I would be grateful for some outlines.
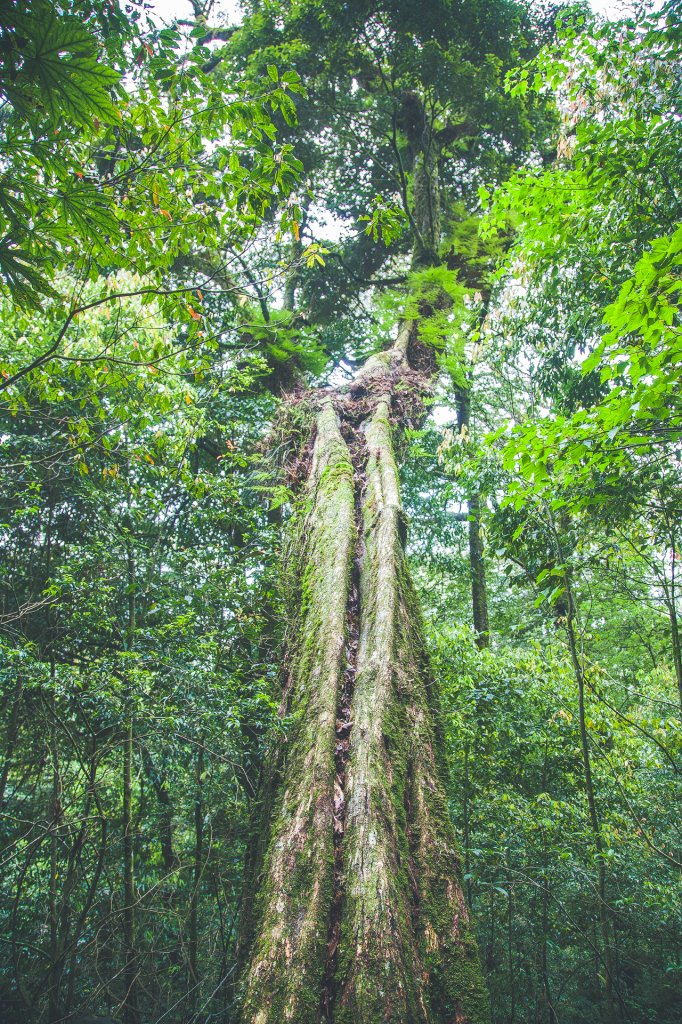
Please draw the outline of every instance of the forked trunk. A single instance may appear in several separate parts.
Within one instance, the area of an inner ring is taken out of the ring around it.
[[[324,392],[318,405],[315,442],[297,537],[291,594],[296,616],[291,628],[284,706],[291,725],[267,794],[268,838],[260,837],[263,855],[250,880],[254,903],[246,909],[242,942],[243,971],[242,1018],[244,1024],[343,1022],[358,1024],[478,1024],[488,1018],[488,1005],[472,928],[462,890],[460,860],[445,793],[437,721],[437,699],[424,648],[419,609],[404,557],[404,525],[395,450],[396,431],[417,409],[428,381],[408,364],[414,341],[405,327],[393,349],[372,358],[346,393]]]

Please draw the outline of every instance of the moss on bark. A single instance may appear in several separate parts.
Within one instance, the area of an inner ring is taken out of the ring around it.
[[[459,854],[446,800],[433,685],[424,646],[420,614],[403,552],[404,524],[391,418],[401,383],[411,372],[406,359],[410,332],[403,330],[394,348],[370,361],[358,378],[362,386],[364,444],[352,443],[356,478],[365,481],[361,504],[359,638],[348,720],[341,722],[343,738],[350,732],[348,755],[336,780],[334,760],[337,702],[342,694],[347,616],[351,601],[351,562],[357,546],[354,519],[354,469],[333,402],[344,409],[349,437],[358,421],[357,411],[330,395],[318,416],[316,438],[295,564],[297,615],[292,631],[287,710],[294,723],[286,745],[281,787],[273,802],[271,834],[261,876],[255,916],[258,932],[245,968],[243,1024],[291,1021],[302,1024],[331,1020],[341,1024],[486,1024],[488,1007],[473,931],[462,892]],[[334,786],[344,814],[334,860]]]
[[[343,671],[343,654],[351,559],[355,546],[353,467],[332,404],[327,402],[319,414],[307,495],[307,511],[301,522],[296,558],[300,591],[300,604],[291,647],[285,710],[293,722],[288,734],[280,787],[271,824],[269,844],[262,871],[254,916],[257,922],[255,938],[245,966],[241,1009],[242,1021],[254,1024],[288,1021],[317,1023],[326,956],[327,922],[333,887],[333,818],[335,715],[337,694]]]
[[[459,857],[439,768],[439,756],[419,612],[404,558],[399,485],[387,396],[380,398],[365,432],[369,454],[363,512],[363,555],[360,596],[361,622],[356,684],[352,706],[353,738],[347,788],[348,810],[344,844],[345,896],[335,1021],[415,1024],[481,1024],[488,1018],[488,1005],[476,945],[461,886]]]

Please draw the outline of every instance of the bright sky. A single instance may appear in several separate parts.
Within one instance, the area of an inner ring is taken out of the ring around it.
[[[155,12],[164,21],[170,21],[176,18],[181,19],[188,19],[191,15],[191,6],[188,0],[152,0]],[[591,0],[591,6],[593,10],[612,18],[616,17],[633,6],[626,0]],[[236,21],[235,15],[238,10],[238,0],[218,0],[215,11],[227,14],[230,22]]]
[[[189,0],[151,0],[155,12],[163,20],[168,22],[174,19],[190,19],[192,15],[192,9]],[[218,0],[214,13],[224,13],[230,15],[229,21],[233,22],[237,19],[233,16],[238,9],[238,0]]]

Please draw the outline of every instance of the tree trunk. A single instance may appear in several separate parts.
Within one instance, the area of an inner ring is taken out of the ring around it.
[[[596,855],[597,869],[597,891],[598,909],[603,952],[605,1008],[605,1018],[609,1023],[616,1019],[614,995],[614,955],[609,918],[610,912],[606,891],[606,872],[605,851],[596,800],[591,765],[585,706],[585,679],[582,661],[579,656],[575,628],[576,605],[569,579],[567,573],[564,577],[568,604],[566,620],[566,628],[569,650],[578,689],[578,718],[585,787],[590,823]]]
[[[5,800],[5,795],[15,747],[18,738],[21,719],[21,710],[24,681],[23,673],[17,672],[12,698],[10,715],[6,731],[3,749],[3,765],[0,774],[0,812],[4,810]]]
[[[159,822],[159,840],[161,851],[164,874],[164,883],[171,893],[176,883],[173,877],[179,866],[179,860],[175,851],[173,833],[173,805],[169,791],[167,778],[164,773],[157,771],[148,748],[142,744],[141,749],[143,765],[148,778],[152,785],[160,807]]]
[[[468,500],[469,553],[472,596],[472,610],[476,644],[480,650],[490,645],[490,637],[483,539],[480,522],[481,500],[480,492],[475,491]],[[457,392],[457,420],[460,433],[464,432],[468,438],[470,426],[470,392],[463,388]]]
[[[133,717],[130,711],[124,726],[123,749],[123,858],[124,877],[123,906],[124,977],[125,993],[123,1008],[123,1018],[126,1024],[137,1024],[138,1019],[137,1000],[137,967],[135,921],[135,890],[132,801],[133,796]]]
[[[469,548],[472,594],[472,609],[476,644],[480,650],[490,645],[490,630],[488,612],[483,540],[480,523],[480,495],[476,492],[469,500],[468,504],[469,512]]]
[[[198,742],[195,777],[194,819],[195,835],[195,842],[192,891],[189,910],[188,945],[189,989],[189,1005],[194,1013],[198,1005],[200,977],[198,960],[199,936],[198,922],[200,893],[204,862],[204,811],[203,788],[204,760],[204,746],[200,735]]]
[[[58,898],[59,860],[59,842],[63,819],[62,802],[62,786],[57,739],[55,702],[56,682],[56,665],[52,653],[50,666],[52,690],[50,697],[53,713],[52,717],[51,736],[52,782],[50,840],[50,859],[48,897],[50,932],[50,965],[48,977],[48,1016],[49,1024],[53,1024],[61,1017],[60,998],[61,967]]]
[[[664,598],[669,617],[673,663],[678,689],[678,693],[681,712],[682,710],[682,647],[680,638],[677,608],[678,591],[677,576],[677,567],[678,553],[677,534],[673,524],[668,522],[670,546],[670,557],[671,572],[670,579],[665,581],[663,587]]]
[[[678,687],[678,693],[681,712],[682,710],[682,646],[680,642],[680,638],[679,629],[674,591],[673,590],[672,598],[668,604],[668,609],[670,626],[671,642],[675,674]]]
[[[460,881],[460,859],[446,801],[436,720],[437,699],[425,652],[420,617],[403,550],[405,521],[401,506],[394,442],[396,424],[412,413],[428,383],[407,361],[417,342],[405,326],[393,348],[372,358],[345,393],[324,392],[318,403],[315,437],[303,511],[293,529],[296,533],[290,590],[295,611],[288,643],[283,711],[291,722],[277,776],[264,800],[272,810],[263,861],[255,873],[255,903],[242,928],[242,1021],[246,1024],[335,1022],[413,1024],[478,1024],[489,1017],[474,935]]]
[[[137,978],[138,970],[136,940],[135,906],[136,902],[134,866],[133,780],[134,756],[134,723],[132,683],[126,685],[126,716],[123,728],[123,911],[124,979],[125,993],[122,1011],[124,1024],[138,1024],[139,1016],[137,996]],[[135,589],[136,581],[134,556],[129,550],[127,559],[128,605],[128,619],[126,635],[126,647],[129,652],[133,648],[136,628]]]

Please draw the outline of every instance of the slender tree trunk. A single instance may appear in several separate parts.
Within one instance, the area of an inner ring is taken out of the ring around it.
[[[482,649],[490,645],[490,637],[483,539],[480,522],[481,506],[480,492],[475,491],[468,500],[469,555],[471,579],[473,621],[477,646]],[[463,389],[457,393],[457,418],[459,430],[468,437],[470,426],[470,392]]]
[[[123,852],[124,884],[123,931],[125,966],[124,971],[125,998],[123,1013],[125,1024],[137,1024],[138,1018],[136,991],[137,959],[136,954],[135,919],[135,897],[133,823],[132,805],[133,801],[133,720],[132,713],[128,712],[123,739]]]
[[[549,872],[550,854],[550,847],[545,832],[543,840],[542,875],[542,899],[541,922],[542,935],[540,968],[542,987],[542,999],[543,1011],[540,1019],[546,1020],[547,1024],[558,1024],[558,1018],[553,1005],[551,993],[548,958],[550,934],[550,876]],[[549,742],[546,737],[545,741],[541,789],[542,793],[547,791],[547,781]]]
[[[514,968],[514,949],[513,926],[513,892],[510,880],[508,880],[507,907],[507,950],[509,981],[509,992],[510,1004],[508,1024],[514,1024],[516,1016],[516,990]]]
[[[677,608],[678,585],[677,580],[677,565],[678,553],[677,534],[673,523],[668,521],[671,561],[671,571],[670,580],[664,581],[663,590],[669,617],[674,670],[678,687],[678,692],[681,712],[682,710],[682,647],[680,638]]]
[[[78,845],[73,852],[77,855],[72,857],[72,866],[76,868],[80,859],[80,853],[89,837],[91,816],[90,811],[91,801],[95,803],[99,820],[100,834],[96,858],[92,867],[92,873],[70,934],[68,945],[68,955],[65,941],[64,960],[68,983],[64,1010],[67,1017],[73,1006],[78,962],[80,953],[79,942],[98,892],[99,883],[104,867],[107,850],[107,832],[108,824],[102,803],[97,792],[97,778],[99,755],[96,740],[93,736],[90,759],[88,792],[85,800],[84,820]],[[63,904],[63,911],[69,912],[70,899],[64,899]],[[75,875],[72,869],[72,888]]]
[[[175,884],[173,876],[179,865],[179,861],[174,848],[173,829],[173,805],[169,791],[167,778],[156,769],[150,752],[146,746],[142,746],[142,760],[146,774],[152,785],[160,807],[159,822],[159,838],[163,866],[166,884],[171,887]]]
[[[568,605],[566,620],[566,630],[570,655],[578,688],[579,727],[585,787],[590,823],[596,855],[597,867],[597,897],[605,979],[605,1006],[607,1021],[615,1021],[614,982],[614,956],[610,933],[609,910],[606,889],[606,867],[603,842],[594,789],[585,710],[585,680],[582,662],[579,655],[575,630],[575,602],[568,577],[566,577],[566,586]]]
[[[434,265],[439,262],[438,252],[440,243],[441,227],[441,217],[438,161],[439,153],[429,116],[421,102],[420,110],[413,122],[412,129],[408,134],[412,158],[414,204],[413,219],[413,228],[417,235],[413,255],[413,266],[418,267]],[[415,94],[409,94],[410,105],[414,106],[416,99]],[[408,117],[414,118],[415,110]]]
[[[49,694],[50,718],[50,757],[52,768],[50,846],[48,897],[50,941],[49,947],[48,998],[48,1022],[54,1024],[60,1017],[60,991],[62,964],[60,946],[58,896],[59,862],[59,838],[63,820],[61,771],[59,759],[56,698],[56,634],[53,608],[48,608],[48,647],[50,671],[50,690]],[[46,581],[50,581],[53,551],[52,531],[54,508],[52,493],[50,490],[49,512],[46,533],[46,558],[45,573]]]
[[[674,592],[672,598],[668,604],[673,662],[677,683],[681,712],[682,710],[682,648],[680,638]]]
[[[0,775],[0,811],[4,809],[5,794],[16,743],[18,737],[21,718],[21,709],[24,680],[22,674],[18,672],[12,697],[11,710],[5,736],[5,740],[3,748],[3,763]]]
[[[480,522],[480,496],[477,491],[469,500],[468,504],[469,512],[469,552],[471,572],[472,600],[473,621],[474,625],[476,644],[481,649],[488,647],[490,643],[490,628],[489,623],[483,541]]]
[[[371,359],[345,394],[325,393],[320,399],[304,512],[297,525],[291,588],[296,614],[290,633],[283,709],[291,722],[277,788],[268,799],[272,807],[268,846],[259,872],[255,908],[244,931],[242,1018],[243,1024],[346,1022],[357,1024],[477,1024],[488,1019],[488,1006],[472,927],[461,884],[460,858],[446,802],[435,717],[437,702],[424,648],[419,610],[404,556],[405,519],[400,502],[394,423],[400,420],[403,402],[425,388],[426,380],[409,367],[408,353],[416,341],[408,326],[402,329],[394,348]]]
[[[195,840],[193,875],[193,887],[190,902],[189,915],[188,956],[190,993],[189,1005],[196,1011],[199,984],[200,980],[198,962],[198,921],[200,889],[203,870],[204,820],[203,791],[204,746],[199,736],[196,761],[194,814]]]
[[[135,906],[136,902],[134,864],[133,778],[134,756],[134,724],[132,687],[129,683],[126,694],[126,713],[123,736],[123,847],[124,900],[123,913],[124,976],[125,995],[123,1006],[123,1017],[125,1024],[138,1024],[137,979],[138,966],[136,940]],[[130,551],[127,558],[128,594],[128,619],[126,645],[128,650],[132,650],[136,626],[135,591],[135,565],[133,555]]]
[[[61,776],[57,743],[56,713],[54,709],[56,681],[56,666],[53,653],[50,664],[52,690],[50,697],[53,708],[51,736],[52,786],[52,807],[50,835],[50,863],[48,896],[50,931],[50,965],[48,985],[48,1021],[53,1024],[61,1017],[60,1006],[60,983],[61,979],[58,895],[59,861],[58,857],[59,837],[62,821],[62,809],[61,805],[62,793]]]

